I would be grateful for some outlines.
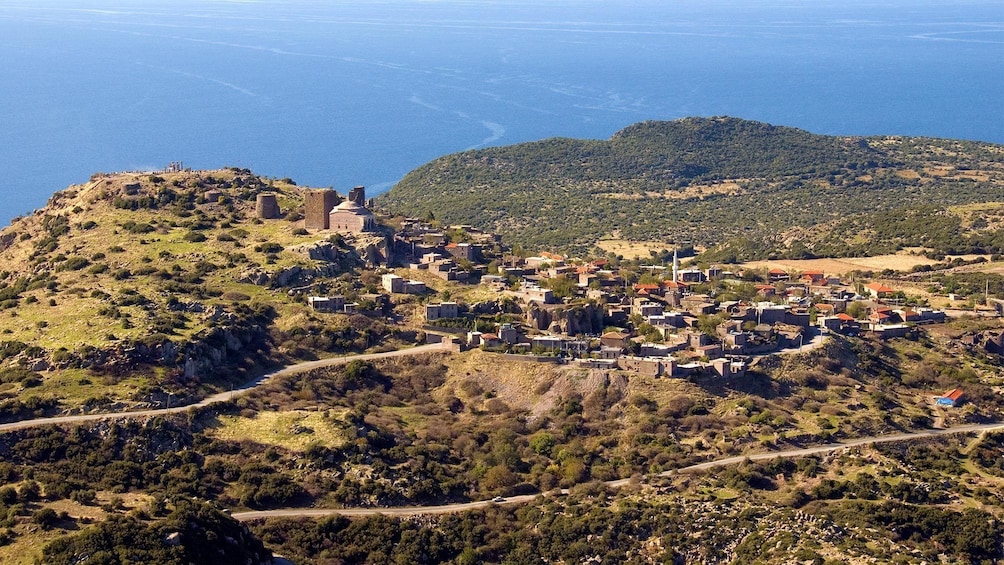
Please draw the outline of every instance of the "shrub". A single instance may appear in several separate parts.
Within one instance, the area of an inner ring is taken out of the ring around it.
[[[59,519],[59,515],[52,508],[43,508],[35,512],[32,517],[32,521],[40,526],[44,529],[49,529],[57,523]]]
[[[271,242],[266,242],[254,247],[255,251],[264,253],[268,254],[273,253],[277,253],[283,251],[283,246],[277,243]]]
[[[90,261],[83,257],[75,256],[67,259],[57,270],[61,271],[72,270],[74,271],[82,269],[90,265]]]

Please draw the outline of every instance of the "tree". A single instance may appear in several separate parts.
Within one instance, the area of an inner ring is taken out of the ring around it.
[[[697,328],[700,332],[710,336],[715,336],[717,333],[717,327],[727,319],[725,315],[721,314],[715,315],[709,315],[703,314],[698,317]]]
[[[846,313],[856,319],[862,319],[866,315],[867,309],[864,303],[859,301],[855,301],[847,306]]]

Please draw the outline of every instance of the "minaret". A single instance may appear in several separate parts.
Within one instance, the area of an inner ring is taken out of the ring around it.
[[[673,282],[679,282],[678,278],[679,264],[678,256],[676,247],[674,249],[673,262],[673,270],[672,274],[673,278]]]

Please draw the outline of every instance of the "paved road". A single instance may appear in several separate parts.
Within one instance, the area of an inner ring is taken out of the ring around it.
[[[936,429],[882,436],[869,437],[805,448],[730,457],[701,463],[659,473],[654,477],[667,477],[677,474],[704,470],[743,462],[748,459],[754,461],[781,458],[793,458],[821,454],[859,446],[907,440],[913,440],[955,434],[999,430],[1004,430],[1004,423],[959,426],[946,429]],[[495,503],[490,500],[446,505],[381,508],[343,508],[335,509],[313,508],[292,508],[234,513],[231,517],[243,521],[281,517],[323,517],[335,515],[358,517],[378,515],[397,516],[410,516],[454,513],[488,506]],[[498,504],[508,505],[528,502],[540,495],[511,496]],[[630,478],[604,482],[607,487],[620,488],[630,483]],[[561,492],[567,494],[567,489]]]
[[[0,432],[23,429],[51,424],[69,424],[134,417],[147,417],[182,412],[194,407],[204,407],[215,403],[227,401],[235,397],[246,393],[263,384],[273,377],[290,375],[330,366],[344,364],[354,360],[373,360],[435,352],[444,350],[445,344],[429,344],[412,348],[380,353],[352,355],[299,363],[262,376],[231,391],[222,392],[206,398],[198,403],[154,409],[110,413],[74,415],[43,418],[0,424]]]

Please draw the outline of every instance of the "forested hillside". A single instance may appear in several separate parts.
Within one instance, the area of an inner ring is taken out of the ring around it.
[[[1004,146],[940,139],[892,137],[870,138],[826,136],[734,118],[689,118],[670,122],[645,122],[627,127],[608,140],[551,139],[530,143],[460,153],[442,157],[410,173],[378,202],[385,209],[414,216],[432,216],[447,223],[467,223],[501,232],[509,240],[533,248],[555,247],[582,251],[605,236],[706,245],[728,244],[720,260],[761,258],[772,254],[798,256],[884,253],[902,246],[922,246],[945,252],[978,250],[994,253],[1003,249],[1001,193],[1004,188]]]

